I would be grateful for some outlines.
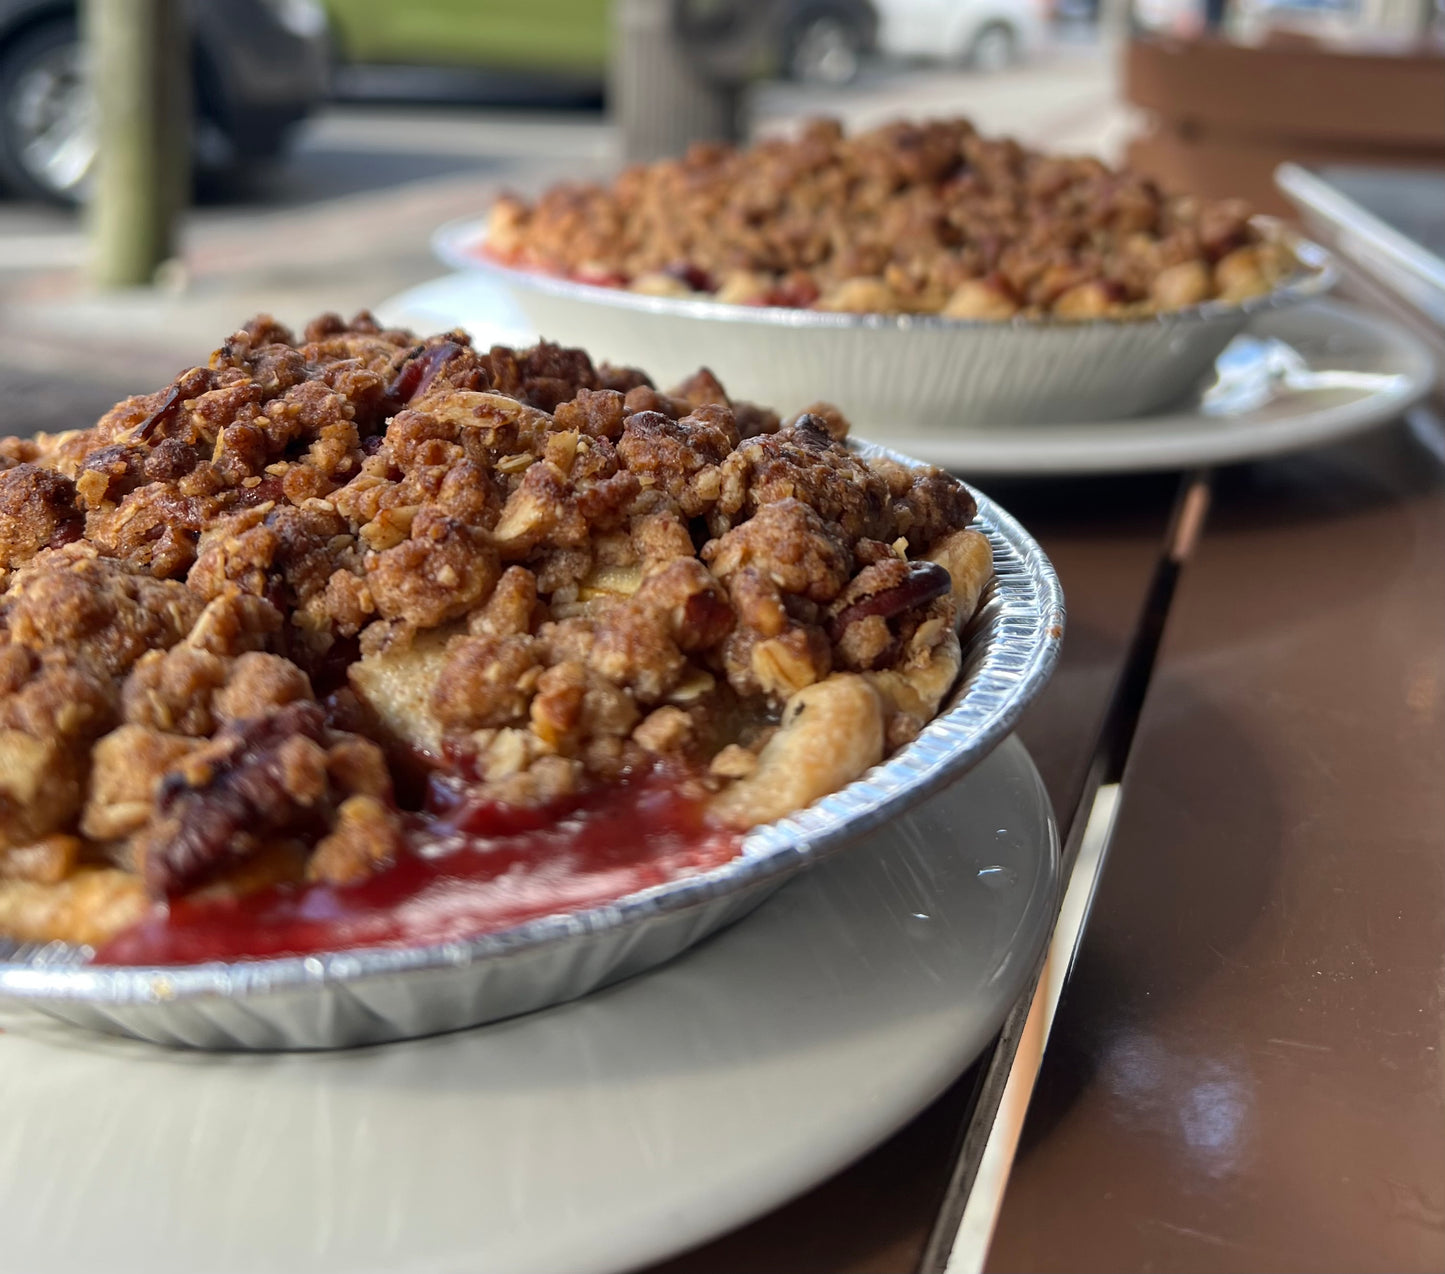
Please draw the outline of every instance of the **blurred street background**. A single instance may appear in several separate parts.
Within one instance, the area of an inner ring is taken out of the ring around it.
[[[198,164],[194,204],[183,217],[178,256],[161,270],[156,286],[97,291],[87,276],[88,240],[76,190],[43,190],[74,177],[76,140],[36,132],[48,169],[0,197],[0,425],[6,433],[82,426],[120,396],[153,388],[196,361],[250,315],[264,309],[293,324],[327,308],[349,313],[446,272],[428,249],[431,230],[450,219],[481,215],[499,188],[536,190],[558,179],[603,176],[623,160],[623,138],[603,107],[603,67],[590,53],[565,74],[449,67],[332,65],[327,98],[310,105],[277,154],[242,163]],[[990,131],[1006,131],[1030,143],[1117,155],[1129,125],[1114,84],[1114,56],[1085,11],[1016,30],[986,17],[992,6],[1024,12],[1035,0],[987,0],[965,47],[938,61],[852,52],[822,39],[746,89],[747,131],[783,130],[799,118],[831,113],[855,128],[902,116],[965,114]],[[62,94],[53,77],[28,91]],[[941,41],[942,27],[910,38]],[[64,102],[47,117],[64,121]],[[0,58],[0,94],[7,84]]]
[[[1341,104],[1328,90],[1340,50],[1407,51],[1445,43],[1445,0],[527,0],[0,0],[0,431],[82,427],[119,396],[160,386],[260,310],[295,325],[328,308],[348,314],[448,272],[429,250],[431,232],[449,220],[481,217],[501,188],[534,193],[556,180],[604,177],[628,160],[675,154],[694,136],[757,136],[817,115],[838,115],[851,130],[897,118],[960,115],[1031,146],[1129,161],[1166,184],[1211,193],[1243,193],[1268,208],[1280,158],[1342,160],[1401,145],[1428,161],[1438,128],[1385,85]],[[1274,74],[1239,75],[1231,48],[1270,48]],[[1300,96],[1309,74],[1320,92]]]

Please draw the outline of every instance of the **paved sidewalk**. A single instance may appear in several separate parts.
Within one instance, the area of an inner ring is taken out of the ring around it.
[[[481,215],[502,188],[538,189],[560,178],[603,174],[613,167],[613,131],[596,115],[519,118],[512,114],[429,108],[345,108],[313,119],[283,170],[252,185],[234,202],[208,202],[191,211],[184,231],[180,267],[163,287],[96,293],[85,283],[85,237],[78,218],[51,209],[0,204],[0,434],[83,424],[119,397],[166,383],[177,371],[204,359],[226,334],[255,313],[267,312],[296,325],[327,309],[351,314],[445,271],[429,250],[430,233],[445,221]],[[360,192],[318,197],[362,173],[372,178]],[[440,176],[422,177],[430,160]]]
[[[514,181],[458,176],[287,212],[259,212],[242,226],[195,227],[186,235],[181,270],[169,286],[104,293],[91,292],[78,268],[44,271],[10,280],[0,301],[0,365],[103,383],[117,392],[133,392],[163,383],[179,369],[202,359],[230,331],[255,313],[266,312],[295,325],[328,308],[350,314],[444,271],[428,248],[431,231],[449,219],[480,215],[503,186],[556,179],[575,168],[535,162],[517,170]],[[0,401],[0,429],[15,430],[12,410]]]

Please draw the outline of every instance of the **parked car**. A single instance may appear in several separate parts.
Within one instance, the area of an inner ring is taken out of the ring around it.
[[[600,86],[605,78],[612,30],[610,0],[382,0],[325,0],[337,55],[342,65],[467,68],[530,74]],[[872,0],[672,0],[671,20],[707,66],[726,64],[750,75],[786,74],[802,80],[837,84],[851,80],[874,43],[877,21]]]
[[[871,0],[672,0],[674,28],[703,73],[735,82],[778,76],[827,85],[844,85],[857,76],[864,58],[876,48],[877,12]]]
[[[222,170],[279,154],[291,129],[326,96],[329,65],[325,14],[317,0],[190,0],[188,15],[192,37],[196,160],[202,168]],[[17,194],[71,203],[81,198],[96,155],[92,99],[86,79],[75,0],[0,0],[0,184]]]
[[[1037,49],[1045,37],[1047,17],[1044,0],[875,0],[879,15],[878,48],[883,55],[901,58],[962,63],[984,72],[996,72],[1017,62]]]

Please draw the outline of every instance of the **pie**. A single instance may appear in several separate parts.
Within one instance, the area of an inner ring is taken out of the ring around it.
[[[771,138],[743,150],[712,142],[693,146],[682,158],[629,168],[609,185],[560,184],[534,201],[505,196],[492,209],[483,252],[512,266],[651,295],[845,312],[938,314],[964,319],[1129,317],[1180,309],[1213,300],[1236,302],[1268,292],[1298,267],[1287,246],[1261,231],[1243,202],[1164,194],[1152,180],[1093,158],[1045,155],[1007,139],[985,139],[964,119],[896,123],[848,137],[835,120],[813,121],[794,138]]]
[[[662,393],[640,371],[596,365],[580,349],[476,350],[460,331],[421,339],[361,316],[314,320],[299,337],[263,316],[160,392],[123,401],[88,430],[0,443],[0,936],[91,945],[100,961],[161,963],[451,937],[603,899],[726,860],[747,828],[788,815],[844,785],[913,738],[937,711],[960,670],[959,635],[993,573],[968,488],[939,470],[856,455],[840,412],[820,403],[782,423],[772,411],[732,399],[707,370]]]

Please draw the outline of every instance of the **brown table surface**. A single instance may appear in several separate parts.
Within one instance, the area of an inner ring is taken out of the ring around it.
[[[1428,410],[1347,445],[1206,474],[987,485],[1045,545],[1062,578],[1070,617],[1060,671],[1019,729],[1046,780],[1066,846],[1076,843],[1099,780],[1123,777],[1119,810],[1091,915],[1053,1026],[985,1267],[990,1270],[1445,1269],[1445,478],[1445,426]],[[726,1271],[917,1271],[945,1206],[966,1128],[978,1134],[985,1058],[906,1128],[847,1171],[755,1223],[653,1269],[650,1274]],[[1182,566],[1169,564],[1190,487],[1194,512],[1209,512]]]
[[[1090,925],[1057,1017],[988,1263],[991,1270],[1445,1269],[1445,1081],[1441,970],[1445,955],[1445,428],[1419,417],[1417,430],[1397,428],[1355,445],[1218,477],[1207,531],[1182,576],[1126,773],[1124,796]]]

